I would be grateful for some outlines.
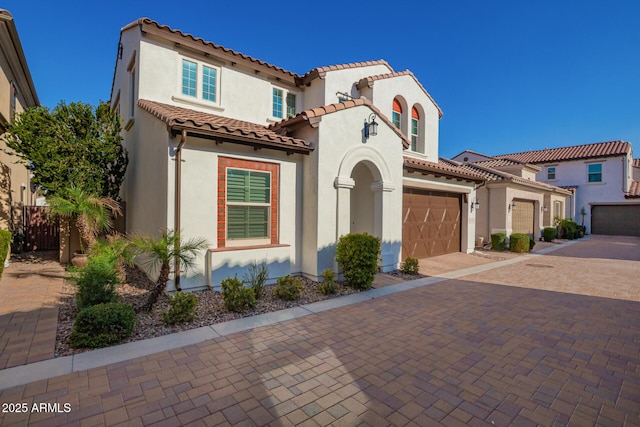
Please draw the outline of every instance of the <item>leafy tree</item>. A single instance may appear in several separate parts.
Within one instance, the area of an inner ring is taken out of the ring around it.
[[[117,113],[111,111],[109,103],[102,102],[96,107],[80,102],[67,104],[62,101],[52,111],[45,107],[33,107],[20,114],[13,123],[9,125],[5,138],[7,145],[21,160],[33,174],[32,182],[42,188],[49,195],[53,195],[66,188],[79,185],[90,194],[117,199],[128,161],[126,150],[121,146],[120,121]]]
[[[206,240],[202,238],[194,238],[183,241],[180,238],[179,234],[170,229],[163,231],[159,238],[155,238],[143,235],[132,236],[132,240],[133,246],[144,255],[145,262],[152,268],[160,268],[159,276],[156,282],[156,286],[151,293],[147,302],[142,310],[150,311],[159,297],[166,289],[171,269],[174,265],[176,259],[179,259],[180,267],[181,271],[187,271],[191,269],[195,266],[195,258],[198,251],[206,249],[207,245]]]

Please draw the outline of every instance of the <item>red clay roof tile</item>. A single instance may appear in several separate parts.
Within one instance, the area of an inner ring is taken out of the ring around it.
[[[486,178],[477,173],[449,163],[450,162],[441,160],[437,163],[408,156],[404,156],[404,169],[415,170],[425,172],[438,176],[442,176],[479,182],[484,182]]]
[[[625,198],[629,199],[632,198],[640,198],[640,181],[632,181],[629,192],[625,194]]]
[[[262,146],[299,152],[307,153],[313,150],[313,146],[304,140],[281,135],[262,125],[193,110],[148,100],[141,99],[137,102],[139,107],[148,112],[169,126],[176,129],[184,129],[197,133],[222,137],[233,140],[235,138],[250,142],[257,146]]]
[[[543,163],[567,160],[574,160],[601,157],[608,157],[612,156],[625,155],[631,151],[631,143],[623,141],[612,141],[605,142],[558,148],[538,150],[494,156],[496,158],[516,160],[527,163]]]

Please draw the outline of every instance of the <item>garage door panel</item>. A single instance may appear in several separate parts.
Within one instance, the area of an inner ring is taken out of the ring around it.
[[[596,234],[615,235],[640,236],[640,205],[597,205],[592,207],[591,212],[591,233]]]
[[[403,258],[410,257],[421,258],[460,251],[460,228],[461,208],[460,195],[454,194],[419,190],[405,189],[403,196]]]
[[[514,200],[517,209],[512,210],[512,232],[532,235],[534,234],[534,202],[522,200]]]

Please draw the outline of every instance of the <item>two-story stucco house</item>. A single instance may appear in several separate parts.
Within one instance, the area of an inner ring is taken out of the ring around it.
[[[210,248],[199,257],[199,271],[206,280],[178,275],[176,282],[183,288],[215,286],[228,275],[241,277],[252,262],[267,261],[272,278],[289,274],[302,274],[315,279],[326,269],[335,269],[335,245],[340,236],[352,232],[366,232],[382,239],[380,267],[385,272],[396,268],[404,258],[473,250],[475,218],[467,201],[475,199],[475,188],[485,181],[479,174],[438,161],[438,127],[442,111],[410,71],[397,72],[384,60],[320,67],[301,75],[143,18],[122,28],[111,96],[112,106],[123,118],[123,139],[131,160],[121,194],[126,202],[126,230],[156,235],[163,228],[182,229],[182,235],[206,237]]]
[[[564,212],[562,216],[572,218],[581,225],[583,219],[581,212],[584,207],[584,223],[588,233],[599,234],[630,235],[640,235],[640,203],[636,197],[638,191],[635,183],[631,142],[612,141],[599,143],[498,155],[492,158],[517,161],[534,165],[539,168],[534,177],[537,181],[574,190],[575,196],[572,202]],[[473,161],[482,160],[475,152],[456,156],[458,160],[461,155],[468,156]]]
[[[5,134],[8,124],[14,120],[15,116],[30,107],[39,106],[39,101],[17,31],[14,19],[9,11],[0,8],[0,135]],[[34,194],[31,190],[30,175],[25,166],[19,163],[17,157],[7,153],[7,148],[4,139],[0,137],[0,228],[9,230],[13,232],[21,232],[22,222],[22,206],[34,203]]]

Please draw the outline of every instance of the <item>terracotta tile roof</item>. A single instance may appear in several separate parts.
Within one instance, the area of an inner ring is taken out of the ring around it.
[[[496,159],[476,161],[472,163],[489,167],[502,167],[507,166],[522,165],[527,164],[520,161],[504,158],[506,159]]]
[[[436,176],[441,176],[478,182],[479,183],[485,181],[485,178],[479,174],[464,168],[453,165],[440,159],[437,163],[408,156],[404,156],[404,168],[410,170],[415,170],[428,173]]]
[[[640,158],[636,159],[633,159],[633,167],[639,167],[640,169]]]
[[[640,181],[632,181],[629,192],[625,194],[625,198],[629,199],[632,198],[640,198]]]
[[[380,59],[380,60],[367,61],[333,65],[320,67],[315,68],[307,72],[302,78],[302,84],[307,84],[313,80],[317,78],[321,78],[325,76],[327,72],[348,69],[364,67],[369,66],[380,65],[384,65],[392,72],[394,71],[389,64],[384,60]]]
[[[631,143],[623,141],[612,141],[605,142],[558,148],[539,150],[494,156],[497,158],[506,158],[528,163],[542,163],[568,160],[572,160],[623,155],[631,152]]]
[[[175,130],[180,130],[184,129],[195,134],[257,146],[294,152],[307,153],[313,150],[313,146],[304,140],[281,135],[262,125],[216,115],[148,100],[141,99],[137,102],[139,107],[148,112]]]
[[[563,188],[536,181],[531,180],[493,168],[487,165],[488,162],[466,163],[462,163],[447,159],[440,159],[441,162],[445,162],[453,166],[478,174],[488,181],[507,181],[519,184],[555,192],[568,195],[570,191]]]
[[[359,90],[365,87],[372,88],[375,81],[397,77],[408,76],[412,77],[413,79],[418,85],[426,95],[433,103],[436,107],[439,113],[439,117],[443,117],[443,113],[441,109],[435,101],[422,85],[411,71],[406,70],[399,72],[393,72],[389,73],[370,76],[363,78],[356,84],[356,88]]]
[[[565,185],[563,186],[558,186],[561,188],[568,190],[572,192],[575,192],[578,188],[578,186],[576,185]]]
[[[292,117],[271,125],[269,125],[269,129],[279,133],[288,133],[288,129],[306,121],[313,127],[317,126],[323,116],[329,114],[364,105],[369,107],[376,115],[378,119],[386,123],[402,140],[403,145],[405,149],[410,146],[410,142],[406,136],[377,108],[373,105],[371,101],[363,98],[344,101],[346,102],[329,104],[324,106],[306,110]]]
[[[121,33],[133,27],[139,26],[142,32],[164,36],[179,44],[184,44],[207,53],[213,52],[219,56],[227,57],[231,61],[242,61],[246,64],[274,72],[287,79],[291,83],[298,83],[302,76],[282,68],[244,54],[234,50],[223,47],[214,43],[170,27],[166,25],[162,25],[152,19],[144,17],[137,20],[127,25],[121,29]]]

